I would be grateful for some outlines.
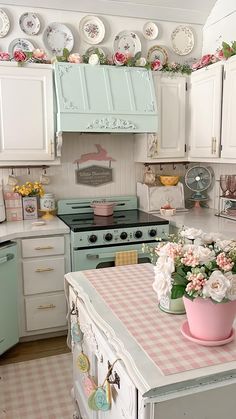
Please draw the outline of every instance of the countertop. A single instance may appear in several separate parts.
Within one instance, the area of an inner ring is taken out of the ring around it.
[[[178,228],[186,228],[192,227],[197,229],[201,229],[203,232],[208,233],[212,232],[217,233],[226,239],[236,239],[236,220],[231,220],[221,217],[215,216],[216,210],[212,209],[202,208],[194,208],[196,209],[191,209],[187,212],[179,212],[175,215],[170,217],[160,217],[169,220],[171,225]],[[160,214],[151,212],[152,214],[160,216]]]
[[[59,218],[55,217],[50,220],[46,220],[44,225],[37,226],[32,223],[39,221],[43,221],[41,219],[33,220],[29,220],[10,222],[5,221],[0,224],[0,243],[5,242],[3,241],[11,240],[19,238],[24,238],[38,236],[45,236],[53,234],[53,235],[64,234],[71,232],[70,231],[69,227],[64,224]]]

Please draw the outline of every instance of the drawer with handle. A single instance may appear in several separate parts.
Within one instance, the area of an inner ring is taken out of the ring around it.
[[[65,261],[64,256],[57,256],[53,257],[23,260],[23,275],[24,291],[24,295],[43,293],[57,291],[62,291],[64,287]]]
[[[23,258],[31,257],[44,256],[57,255],[64,254],[64,237],[60,236],[55,236],[53,237],[43,237],[31,239],[23,239],[22,242],[22,254]]]
[[[64,293],[57,293],[53,294],[48,294],[36,296],[25,297],[26,321],[26,325],[27,331],[40,330],[49,328],[66,326],[66,301]]]

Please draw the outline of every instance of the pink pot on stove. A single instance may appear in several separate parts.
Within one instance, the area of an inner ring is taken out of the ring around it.
[[[103,216],[110,216],[113,214],[113,210],[116,204],[115,202],[93,202],[92,204],[91,202],[91,207],[92,207],[94,211],[94,215]]]

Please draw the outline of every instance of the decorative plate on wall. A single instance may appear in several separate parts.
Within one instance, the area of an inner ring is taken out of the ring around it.
[[[85,16],[80,22],[80,31],[82,38],[83,36],[84,41],[90,44],[97,44],[101,43],[104,38],[105,34],[105,28],[103,23],[98,17],[94,16]]]
[[[31,12],[26,12],[28,13],[25,13],[20,16],[19,23],[21,30],[25,33],[29,35],[35,35],[39,32],[40,28],[40,21],[38,17],[35,13]]]
[[[10,22],[8,17],[6,13],[1,9],[0,10],[0,37],[5,37],[9,31],[10,27]]]
[[[127,31],[121,31],[121,32],[117,34],[114,41],[113,46],[114,53],[119,52],[125,54],[129,53],[132,55],[130,56],[135,56],[136,53],[141,52],[141,43],[139,38],[137,34],[133,32]]]
[[[155,40],[157,38],[159,30],[157,26],[154,22],[148,22],[144,25],[143,30],[143,36],[148,40]]]
[[[50,24],[49,24],[45,31],[43,36],[46,47],[48,49],[55,55],[61,55],[63,54],[63,50],[64,48],[68,49],[69,53],[72,49],[74,44],[74,38],[72,33],[70,29],[65,25],[60,23],[55,22]]]
[[[29,40],[22,38],[16,38],[10,43],[8,49],[9,53],[13,55],[16,50],[20,50],[28,52],[32,52],[35,48],[35,46]]]
[[[192,50],[194,46],[194,36],[193,32],[190,27],[182,25],[176,27],[175,30],[174,30],[171,35],[171,39],[172,47],[175,53],[179,55],[185,55],[189,54]]]
[[[101,54],[105,56],[106,56],[106,55],[103,49],[99,47],[95,47],[93,46],[89,48],[85,51],[85,55],[88,55],[89,56],[97,52],[95,51],[98,50],[99,54]]]
[[[158,45],[155,45],[148,50],[147,59],[148,62],[152,62],[156,60],[160,60],[163,66],[164,65],[167,63],[168,59],[168,54],[165,48]]]

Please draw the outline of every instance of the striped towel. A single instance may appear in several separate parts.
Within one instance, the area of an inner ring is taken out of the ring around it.
[[[115,259],[115,266],[126,265],[137,264],[138,262],[138,254],[137,250],[131,250],[133,251],[128,251],[116,252]]]

